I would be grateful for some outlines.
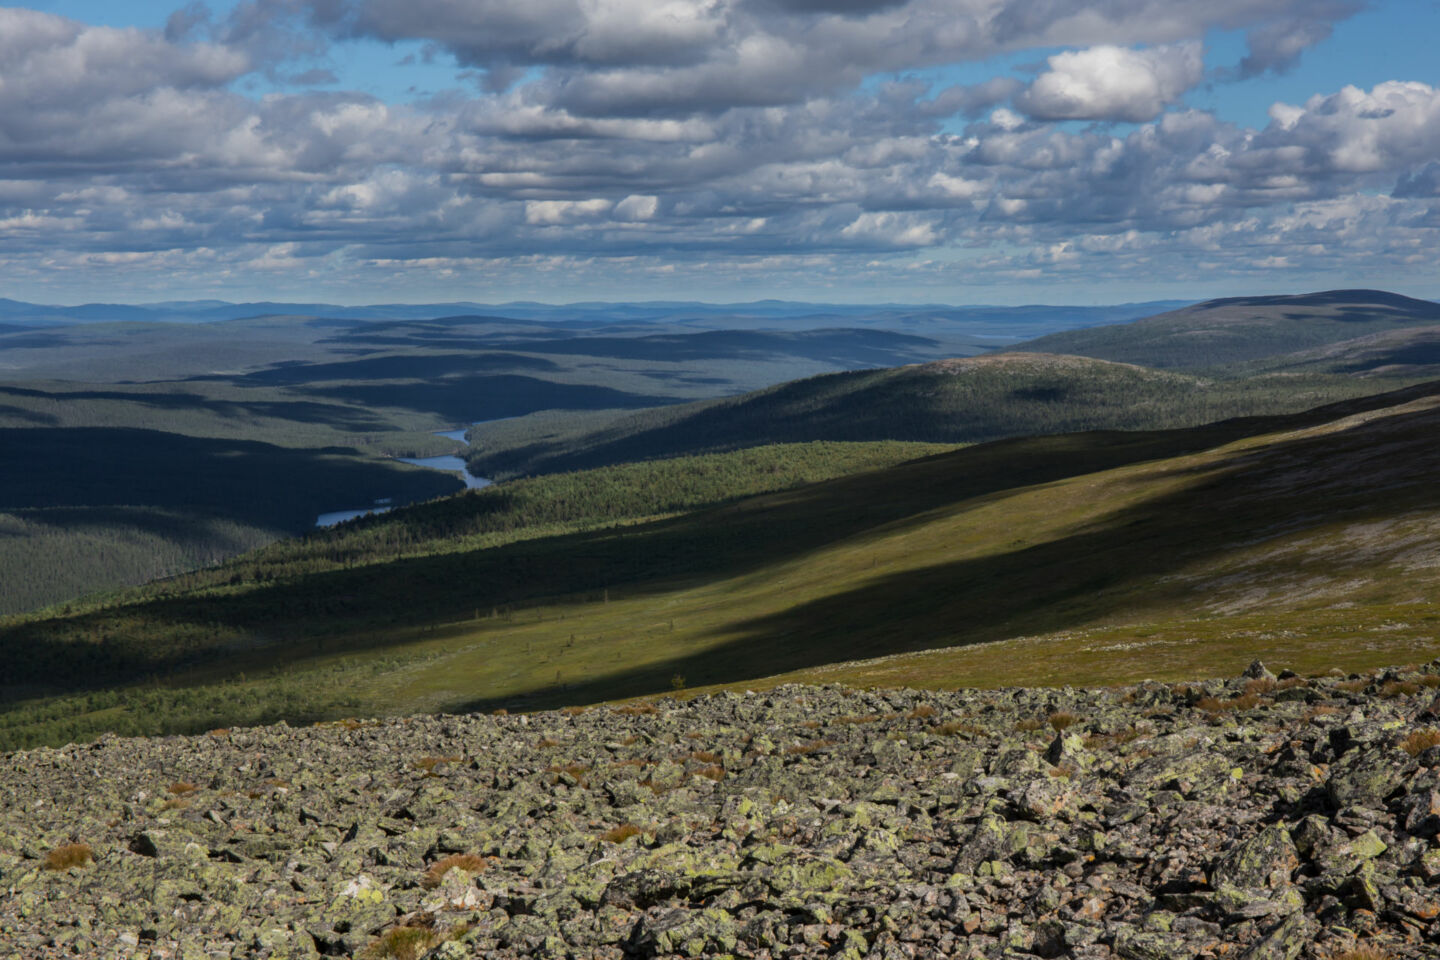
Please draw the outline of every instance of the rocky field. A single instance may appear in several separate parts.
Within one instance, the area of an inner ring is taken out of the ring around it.
[[[168,958],[757,957],[1220,958],[1440,957],[1440,661],[1423,668],[1347,678],[1273,677],[1259,665],[1233,681],[1088,690],[874,691],[806,687],[521,716],[453,716],[221,731],[193,738],[119,739],[0,757],[0,956]]]

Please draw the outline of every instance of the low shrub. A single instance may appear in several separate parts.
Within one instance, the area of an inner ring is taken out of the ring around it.
[[[386,931],[359,954],[360,960],[416,960],[442,942],[446,938],[431,927],[419,926],[397,926]]]
[[[479,873],[487,869],[490,862],[488,858],[470,854],[458,854],[448,856],[431,864],[426,870],[421,880],[421,885],[427,889],[438,887],[447,873],[452,869],[458,869],[470,874]]]
[[[1422,688],[1418,681],[1390,681],[1383,685],[1379,692],[1379,696],[1386,698],[1394,698],[1402,696],[1412,696],[1418,694]]]
[[[630,838],[641,834],[642,830],[634,824],[626,823],[610,830],[601,835],[601,840],[608,843],[619,844]]]
[[[1056,711],[1049,714],[1047,719],[1050,726],[1058,732],[1066,729],[1078,722],[1081,718],[1076,714],[1069,711]]]
[[[1391,956],[1390,952],[1376,946],[1367,944],[1353,948],[1332,956],[1331,960],[1390,960]]]
[[[1426,750],[1440,744],[1440,730],[1431,729],[1413,731],[1400,745],[1410,756],[1417,757]]]
[[[54,871],[67,870],[86,866],[94,861],[92,848],[87,843],[70,843],[52,849],[46,856],[44,862],[44,869]]]

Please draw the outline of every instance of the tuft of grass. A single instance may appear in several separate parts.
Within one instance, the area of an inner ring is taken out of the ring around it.
[[[84,867],[94,861],[93,850],[88,844],[82,842],[67,844],[54,848],[46,855],[43,866],[45,870],[58,871]]]
[[[445,936],[430,927],[411,925],[394,927],[384,932],[360,953],[360,960],[416,960],[445,940]]]
[[[560,741],[549,737],[544,737],[536,742],[536,747],[540,749],[546,749],[555,747],[560,745]]]
[[[166,789],[168,793],[178,797],[194,793],[199,789],[195,784],[183,781],[179,781],[169,784]]]
[[[431,864],[426,870],[421,880],[421,885],[427,889],[433,889],[439,886],[445,875],[452,869],[459,869],[470,874],[484,872],[488,867],[490,862],[488,858],[472,854],[457,854],[448,856]]]
[[[602,834],[600,839],[605,842],[613,844],[620,844],[632,837],[639,836],[643,831],[637,825],[627,823],[616,827]]]
[[[1418,682],[1424,687],[1428,689],[1434,689],[1440,686],[1440,675],[1432,674],[1428,674],[1421,677]]]
[[[725,777],[725,771],[723,767],[717,764],[711,764],[691,771],[691,775],[703,777],[717,782],[721,780]]]
[[[1386,698],[1396,698],[1402,696],[1413,696],[1419,693],[1422,688],[1418,681],[1409,680],[1405,681],[1391,681],[1384,684],[1379,691],[1379,696]]]
[[[716,754],[709,751],[696,751],[687,755],[687,759],[693,760],[703,764],[719,764],[722,759]]]
[[[1265,677],[1251,679],[1245,683],[1243,690],[1244,695],[1251,696],[1257,696],[1273,692],[1277,687],[1277,681],[1271,678]]]
[[[1260,697],[1253,693],[1245,693],[1228,700],[1221,700],[1213,696],[1203,698],[1195,704],[1196,708],[1212,715],[1227,711],[1240,711],[1254,709],[1260,702]]]
[[[1077,714],[1069,711],[1056,711],[1049,714],[1047,719],[1050,726],[1058,732],[1062,731],[1079,722],[1080,718]]]
[[[1365,944],[1331,956],[1330,960],[1391,960],[1391,953],[1375,945]]]
[[[413,762],[413,766],[427,775],[434,775],[435,768],[442,764],[450,764],[460,762],[462,758],[457,755],[424,756]]]
[[[562,708],[561,713],[567,716],[577,716],[585,713],[590,708],[580,705],[573,705]]]
[[[1426,750],[1440,744],[1440,730],[1433,729],[1415,730],[1401,742],[1400,747],[1412,757],[1417,757]]]
[[[614,708],[616,713],[623,715],[652,715],[658,713],[658,709],[653,703],[646,701],[629,704]]]
[[[828,739],[821,738],[794,744],[786,749],[786,753],[792,755],[806,755],[814,753],[829,746],[833,746],[835,742]]]
[[[983,735],[985,731],[980,727],[972,723],[961,721],[948,721],[935,728],[935,733],[946,736],[956,736],[960,735],[973,736]]]
[[[568,775],[577,781],[580,786],[588,786],[587,774],[592,770],[590,766],[576,763],[565,765],[553,765],[547,768],[547,772],[553,775],[551,783],[555,785],[561,782],[561,775]]]
[[[1361,692],[1368,686],[1370,681],[1364,678],[1360,678],[1352,680],[1342,681],[1335,684],[1335,689],[1352,693],[1357,693]]]
[[[907,719],[925,719],[934,716],[937,712],[936,708],[932,705],[928,704],[920,704],[906,714]]]
[[[1134,726],[1130,726],[1107,732],[1087,734],[1083,740],[1085,748],[1092,750],[1118,746],[1131,742],[1142,736],[1142,732]]]
[[[1040,718],[1029,717],[1017,722],[1015,726],[1017,730],[1024,732],[1034,732],[1043,729],[1046,724]]]

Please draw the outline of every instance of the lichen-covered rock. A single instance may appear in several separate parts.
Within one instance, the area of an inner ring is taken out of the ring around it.
[[[1289,830],[1282,824],[1276,823],[1268,826],[1252,837],[1238,844],[1219,860],[1211,873],[1211,882],[1213,886],[1229,885],[1240,887],[1276,889],[1290,884],[1291,873],[1300,865],[1299,854],[1290,836]]]
[[[1181,688],[1156,683],[1106,690],[873,691],[804,687],[656,702],[652,713],[600,708],[525,716],[422,717],[148,740],[118,739],[0,756],[0,955],[39,960],[73,956],[284,960],[422,955],[430,960],[554,957],[971,958],[1328,960],[1361,936],[1397,960],[1440,956],[1440,775],[1401,746],[1430,699],[1434,667],[1359,684],[1250,671],[1249,677]],[[45,869],[50,851],[83,842],[91,855],[61,869]],[[1263,698],[1241,711],[1204,710],[1201,701],[1234,702],[1250,682]],[[1060,734],[1035,720],[1064,712],[1074,719]]]

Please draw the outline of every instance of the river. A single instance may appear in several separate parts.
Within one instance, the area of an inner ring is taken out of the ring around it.
[[[467,489],[476,489],[491,485],[492,481],[470,473],[464,460],[458,456],[446,455],[423,458],[398,458],[401,462],[459,474]],[[390,498],[383,498],[367,508],[334,511],[320,514],[316,519],[315,527],[328,527],[356,517],[386,512],[394,506]],[[437,431],[435,435],[465,443],[466,428],[448,431]]]

